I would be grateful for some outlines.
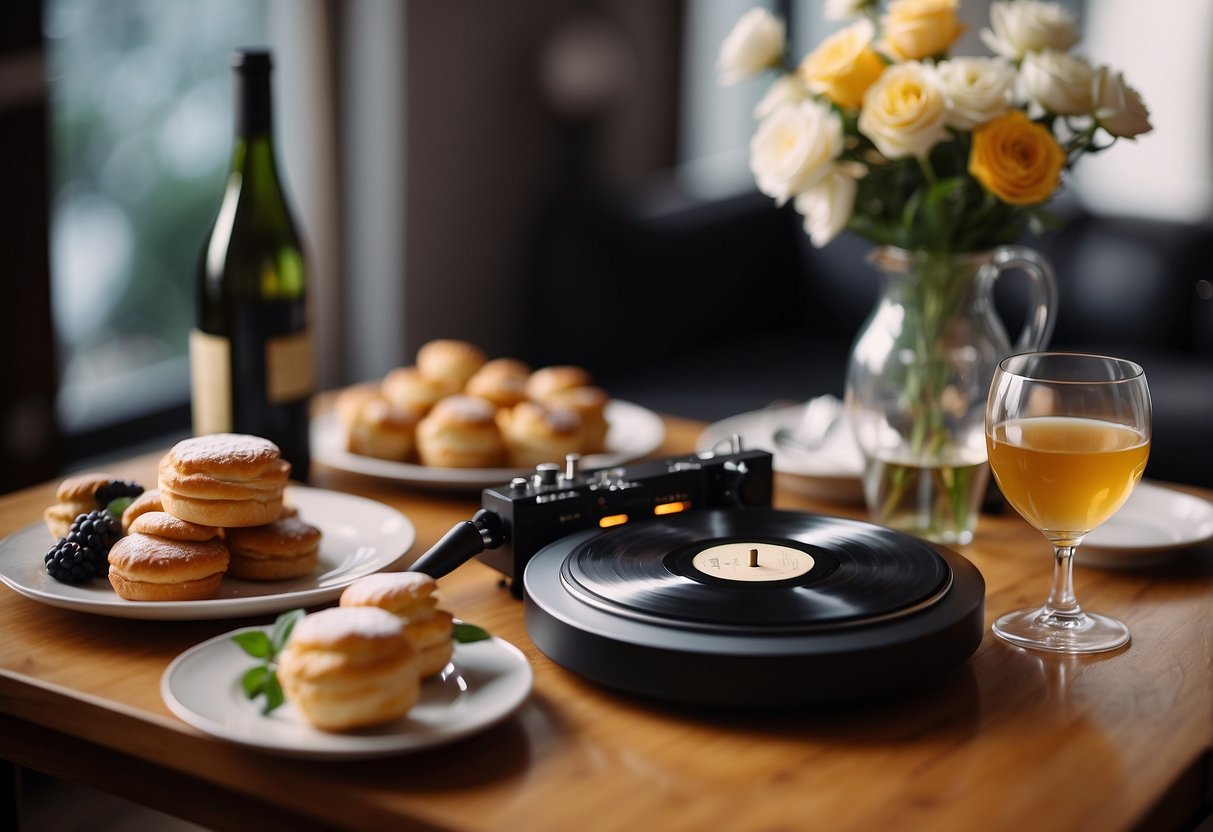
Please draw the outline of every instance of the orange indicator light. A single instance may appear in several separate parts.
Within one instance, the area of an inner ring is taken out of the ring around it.
[[[621,525],[628,522],[628,515],[624,514],[617,514],[602,517],[599,521],[599,526],[602,528],[606,528]]]
[[[674,514],[683,512],[691,507],[690,501],[677,501],[656,505],[653,510],[654,514],[658,516]]]

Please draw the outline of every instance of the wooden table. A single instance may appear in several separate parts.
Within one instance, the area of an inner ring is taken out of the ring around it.
[[[1189,550],[1165,567],[1139,571],[1076,570],[1080,601],[1129,622],[1134,638],[1129,648],[1106,656],[1066,657],[1023,651],[987,635],[971,659],[930,687],[883,703],[797,714],[715,713],[647,702],[593,686],[552,663],[532,645],[523,626],[520,603],[498,586],[498,573],[475,561],[441,579],[443,606],[521,647],[535,670],[534,693],[516,715],[485,733],[449,746],[379,761],[317,762],[274,757],[211,738],[174,718],[159,697],[160,676],[173,656],[206,638],[243,625],[270,621],[139,622],[51,608],[0,588],[0,756],[14,763],[89,784],[217,828],[309,828],[512,830],[664,830],[921,829],[1096,830],[1179,828],[1208,803],[1213,713],[1213,549]],[[987,623],[998,612],[1044,600],[1051,560],[1043,538],[1013,514],[983,517],[974,543],[961,549],[987,580]],[[417,526],[416,556],[477,507],[474,497],[425,494],[318,466],[312,484],[367,496],[402,509]],[[54,482],[0,498],[0,536],[36,522],[53,497]],[[689,451],[701,425],[671,419],[662,455]],[[776,505],[858,517],[858,508],[811,502],[780,490]],[[112,466],[114,473],[154,483],[157,453]]]

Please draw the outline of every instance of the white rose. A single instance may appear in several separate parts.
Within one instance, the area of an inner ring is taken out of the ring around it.
[[[1031,52],[1025,55],[1020,67],[1020,82],[1023,95],[1049,112],[1062,115],[1087,115],[1091,113],[1094,70],[1086,59],[1052,49],[1046,49],[1039,52]]]
[[[797,103],[808,99],[812,96],[809,91],[795,74],[785,74],[776,80],[754,109],[754,118],[763,119],[784,103]]]
[[[779,64],[785,48],[785,23],[762,8],[754,8],[744,14],[738,21],[722,43],[716,66],[722,84],[729,85],[758,74]]]
[[[1103,66],[1094,74],[1092,90],[1093,115],[1099,125],[1111,135],[1119,137],[1132,137],[1153,130],[1149,120],[1149,112],[1137,91],[1124,82],[1123,73],[1113,73],[1109,67]]]
[[[786,103],[778,107],[760,123],[751,141],[750,165],[759,189],[780,203],[813,186],[830,171],[832,162],[842,150],[843,134],[841,119],[830,107],[813,99],[796,103]]]
[[[845,20],[857,17],[864,13],[869,7],[873,6],[876,0],[825,0],[824,18],[831,21]]]
[[[947,108],[946,119],[948,125],[963,130],[970,130],[1006,112],[1012,104],[1016,75],[1013,65],[1000,58],[962,57],[942,62],[937,66],[936,71]]]
[[[1064,51],[1077,43],[1079,36],[1074,17],[1063,7],[1057,4],[1035,0],[1018,0],[1012,2],[997,0],[991,4],[990,13],[991,28],[981,30],[980,37],[989,48],[999,55],[1016,60],[1023,58],[1028,52],[1049,48]]]
[[[814,246],[823,247],[836,237],[847,225],[852,215],[857,188],[856,179],[835,166],[815,186],[795,196],[794,206],[804,217],[804,228]]]
[[[858,123],[858,130],[869,138],[880,152],[889,159],[926,156],[934,145],[949,138],[946,122],[946,106],[937,78],[930,68],[918,61],[891,65],[865,93]]]

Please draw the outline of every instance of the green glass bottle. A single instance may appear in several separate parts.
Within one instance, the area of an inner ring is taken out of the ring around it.
[[[307,276],[301,240],[282,188],[274,156],[270,52],[263,50],[240,50],[233,54],[235,131],[231,166],[220,208],[201,251],[196,284],[196,325],[190,339],[193,433],[237,432],[263,436],[279,445],[295,480],[306,481],[310,462],[308,442],[308,408],[314,388],[314,353],[307,307]]]

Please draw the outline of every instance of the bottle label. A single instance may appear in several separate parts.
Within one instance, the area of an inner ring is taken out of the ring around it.
[[[231,346],[228,338],[209,334],[193,328],[190,334],[189,344],[193,433],[199,435],[210,433],[227,432],[232,431],[232,411]]]
[[[266,375],[266,395],[268,403],[279,404],[297,401],[312,394],[314,387],[313,343],[310,328],[288,335],[269,338],[265,345]]]

